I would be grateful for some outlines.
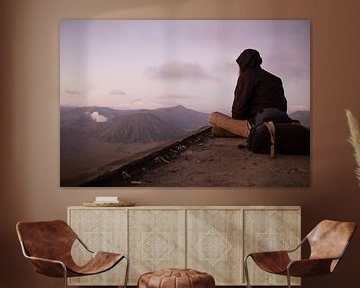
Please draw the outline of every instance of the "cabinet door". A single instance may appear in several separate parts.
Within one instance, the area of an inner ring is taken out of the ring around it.
[[[246,255],[252,252],[283,250],[295,248],[300,242],[301,233],[300,228],[300,209],[264,209],[250,210],[244,210],[244,254]],[[267,273],[258,268],[252,259],[248,259],[250,283],[253,285],[286,285],[286,277]],[[300,249],[291,255],[293,259],[300,259],[301,253]],[[299,278],[292,278],[292,284],[299,285],[300,281]]]
[[[194,269],[207,272],[213,275],[217,285],[238,285],[243,282],[242,277],[242,262],[243,257],[242,250],[242,210],[223,210],[219,209],[213,210],[187,210],[187,266]]]
[[[129,211],[129,254],[131,261],[131,266],[129,278],[130,284],[136,284],[140,275],[147,272],[152,271],[169,268],[185,268],[185,210],[147,209],[135,209]]]
[[[123,253],[127,254],[127,217],[125,209],[100,209],[69,209],[68,220],[69,224],[89,248],[94,251],[102,251],[119,253]],[[69,285],[94,285],[98,286],[109,285],[122,285],[124,280],[126,261],[121,261],[117,266],[106,272],[91,276],[69,278]],[[72,253],[73,257],[76,263],[83,264],[87,262],[89,258],[89,254],[77,240],[73,246]]]

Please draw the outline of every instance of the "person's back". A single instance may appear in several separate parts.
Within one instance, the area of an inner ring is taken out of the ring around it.
[[[212,126],[214,136],[225,135],[224,130],[232,133],[230,134],[241,136],[246,138],[249,136],[250,130],[256,116],[270,108],[273,114],[277,109],[280,114],[286,113],[287,109],[287,101],[285,97],[282,82],[280,78],[261,68],[262,60],[258,51],[251,49],[245,49],[236,60],[240,68],[240,72],[234,93],[234,99],[232,107],[232,118],[219,112],[214,112],[210,114],[209,121]]]
[[[251,49],[246,49],[241,54],[237,60],[241,71],[235,90],[234,100],[232,108],[232,117],[235,119],[252,121],[255,116],[265,108],[276,108],[284,112],[287,112],[287,102],[285,97],[281,79],[265,70],[260,67],[262,60],[258,51]]]

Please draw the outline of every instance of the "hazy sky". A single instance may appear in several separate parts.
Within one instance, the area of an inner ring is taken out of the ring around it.
[[[238,75],[238,66],[235,61],[243,49],[250,48],[258,50],[263,58],[263,68],[280,77],[283,81],[289,111],[300,110],[310,110],[310,21],[303,20],[138,20],[63,20],[60,25],[60,99],[61,105],[72,106],[103,106],[119,109],[136,109],[145,108],[152,109],[177,105],[183,105],[189,108],[204,112],[220,111],[230,114],[234,90]]]

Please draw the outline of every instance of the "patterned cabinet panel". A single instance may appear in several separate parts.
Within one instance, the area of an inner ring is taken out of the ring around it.
[[[131,266],[129,280],[129,284],[136,284],[140,275],[146,272],[168,268],[185,268],[185,210],[177,209],[173,209],[169,210],[165,209],[129,209],[129,256],[131,260]]]
[[[68,223],[90,249],[94,251],[103,251],[121,253],[127,253],[127,213],[126,209],[68,209]],[[69,285],[94,285],[98,286],[109,285],[122,285],[124,280],[125,268],[125,261],[121,261],[117,266],[110,271],[92,276],[78,277],[69,278]],[[76,241],[71,252],[76,263],[83,264],[87,262],[89,258],[89,253]]]
[[[208,272],[214,276],[217,285],[238,285],[243,282],[242,277],[242,261],[243,257],[242,248],[242,210],[225,210],[217,209],[213,210],[207,209],[205,210],[187,210],[187,266],[196,270]]]
[[[300,207],[253,206],[199,207],[188,206],[184,207],[149,207],[111,208],[96,208],[68,207],[68,222],[89,247],[94,250],[99,250],[126,253],[130,258],[129,285],[136,285],[140,275],[147,272],[167,268],[191,268],[212,274],[216,281],[216,285],[245,285],[245,279],[243,273],[243,257],[251,252],[294,248],[301,241],[301,212]],[[87,277],[71,278],[68,284],[92,286],[122,285],[125,272],[125,260],[116,267],[105,273]],[[261,271],[250,259],[249,268],[251,284],[256,285],[278,286],[286,284],[286,277],[278,276]],[[72,251],[75,261],[80,264],[86,262],[89,256],[77,242]],[[299,249],[292,258],[301,258]],[[300,284],[299,279],[294,279],[293,284]]]
[[[253,252],[283,250],[295,248],[300,242],[301,235],[300,226],[300,209],[269,209],[266,208],[262,209],[248,209],[244,211],[244,255]],[[286,277],[267,273],[259,269],[252,259],[248,259],[248,264],[250,281],[252,285],[286,285]],[[300,248],[296,253],[292,253],[291,258],[300,260],[301,254]],[[298,285],[301,283],[299,278],[292,278],[292,284]]]

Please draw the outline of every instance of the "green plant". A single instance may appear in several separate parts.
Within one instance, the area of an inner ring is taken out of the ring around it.
[[[348,124],[350,131],[350,136],[348,140],[350,142],[354,149],[354,156],[357,163],[357,166],[355,172],[356,176],[359,181],[359,186],[360,184],[360,134],[358,122],[354,115],[350,111],[346,109],[345,111],[346,113]]]

